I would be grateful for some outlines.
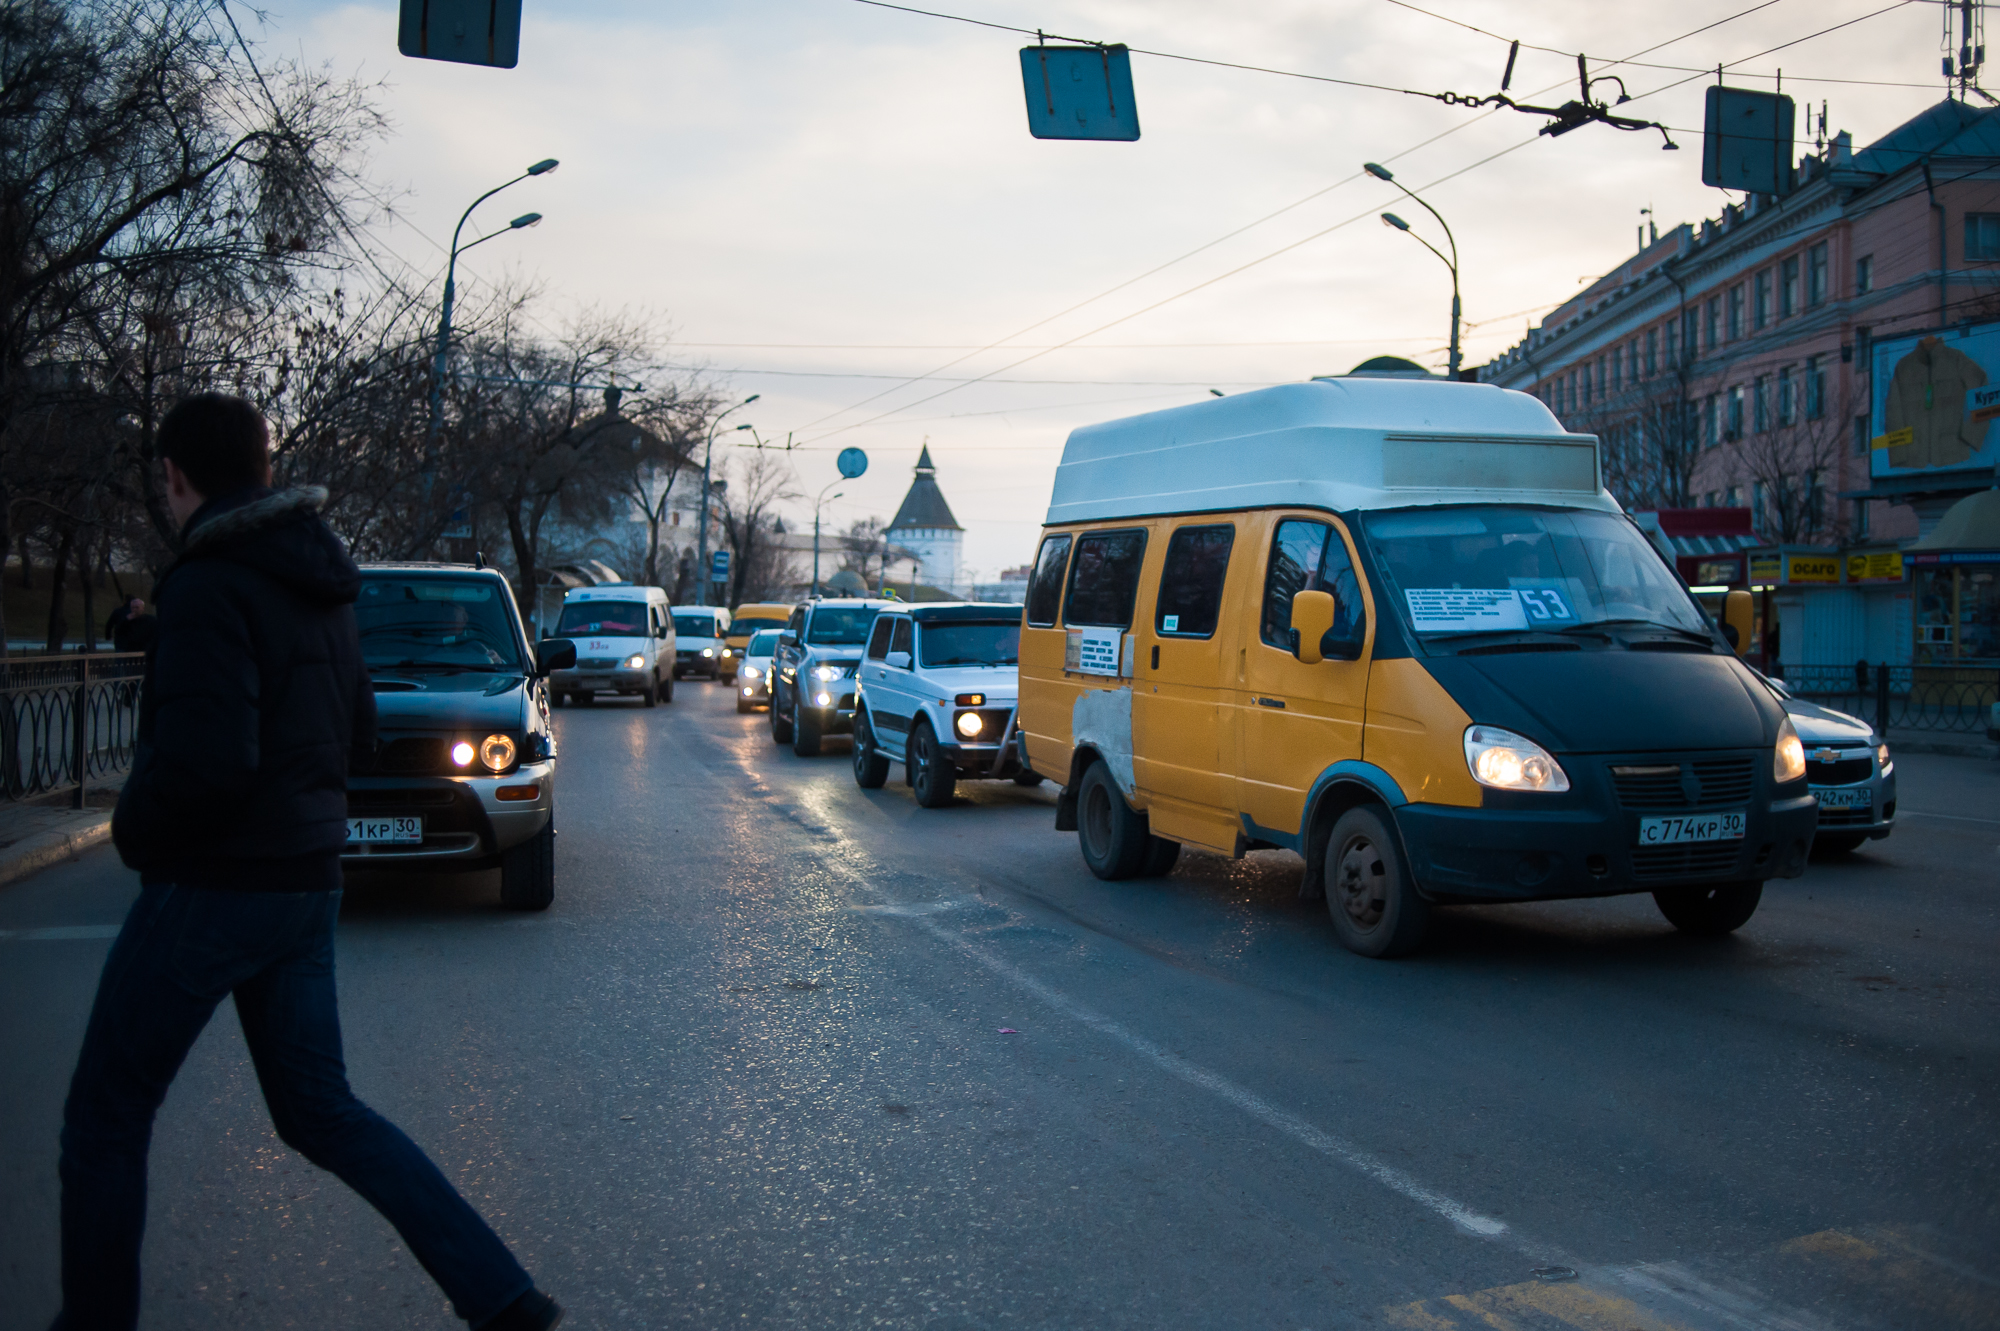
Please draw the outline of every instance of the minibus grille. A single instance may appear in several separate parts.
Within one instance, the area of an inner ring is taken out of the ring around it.
[[[577,668],[589,670],[610,670],[616,667],[618,663],[618,658],[585,658],[577,662]]]
[[[1701,788],[1699,803],[1705,805],[1741,804],[1747,801],[1753,792],[1755,781],[1755,760],[1746,756],[1715,760],[1697,761],[1692,764]]]
[[[1642,881],[1731,872],[1736,866],[1741,856],[1743,841],[1717,843],[1636,848],[1632,853],[1635,878]]]
[[[1690,763],[1648,763],[1612,764],[1610,773],[1622,807],[1639,811],[1739,805],[1748,801],[1755,787],[1755,759],[1749,756],[1694,761]]]

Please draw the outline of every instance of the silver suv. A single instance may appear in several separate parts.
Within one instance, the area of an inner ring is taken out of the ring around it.
[[[804,758],[820,754],[822,737],[851,732],[859,661],[877,614],[897,602],[858,598],[816,599],[797,605],[779,639],[771,680],[770,714],[773,742],[791,744],[796,754]]]

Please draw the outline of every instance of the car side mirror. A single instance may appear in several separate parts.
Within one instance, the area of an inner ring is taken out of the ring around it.
[[[1336,615],[1336,600],[1329,592],[1318,590],[1306,590],[1296,593],[1292,600],[1290,640],[1293,655],[1305,664],[1318,664],[1325,658],[1324,639],[1333,627]]]
[[[1724,637],[1739,655],[1747,651],[1753,637],[1755,616],[1753,595],[1748,591],[1739,589],[1727,592],[1724,599],[1722,630]]]
[[[911,653],[904,651],[893,651],[886,654],[885,663],[890,667],[907,670],[911,668],[912,662]]]
[[[539,646],[536,673],[537,677],[543,677],[554,671],[574,668],[577,660],[576,646],[572,640],[559,638],[543,639]]]
[[[789,630],[780,633],[778,641],[781,646],[793,647],[797,646],[798,640],[796,633]]]

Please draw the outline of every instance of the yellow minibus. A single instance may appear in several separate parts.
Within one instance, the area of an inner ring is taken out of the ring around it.
[[[1056,826],[1077,832],[1087,866],[1106,880],[1167,872],[1184,846],[1231,856],[1275,846],[1305,857],[1305,894],[1324,897],[1340,941],[1365,956],[1402,955],[1421,942],[1433,906],[1651,892],[1670,923],[1693,933],[1727,933],[1751,918],[1766,879],[1802,874],[1817,820],[1801,747],[1779,699],[1748,667],[1601,483],[1597,439],[1567,432],[1537,398],[1489,385],[1406,378],[1342,377],[1281,386],[1078,429],[1067,440],[1023,610],[1018,739],[1026,766],[1063,784]]]

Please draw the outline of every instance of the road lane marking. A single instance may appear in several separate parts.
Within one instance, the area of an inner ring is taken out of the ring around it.
[[[0,941],[65,941],[111,939],[117,937],[122,925],[92,925],[58,926],[21,930],[10,930],[0,929]]]
[[[1899,817],[1916,817],[1968,822],[1990,825],[2000,826],[2000,820],[1984,818],[1936,813],[1918,810],[1898,809]]]

